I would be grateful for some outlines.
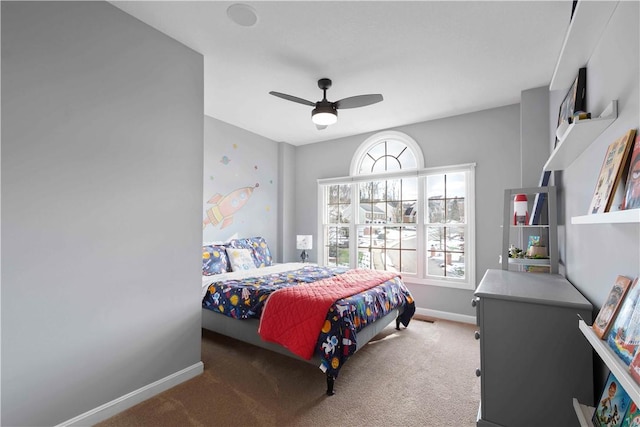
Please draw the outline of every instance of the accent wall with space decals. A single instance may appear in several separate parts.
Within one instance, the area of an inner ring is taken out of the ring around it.
[[[202,218],[203,242],[224,241],[234,238],[261,236],[275,244],[277,236],[277,205],[278,143],[210,117],[205,116],[204,147],[203,211]]]

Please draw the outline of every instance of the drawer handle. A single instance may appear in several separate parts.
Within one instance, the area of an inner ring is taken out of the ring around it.
[[[472,307],[476,307],[477,306],[478,298],[473,298],[471,301],[471,305]]]
[[[475,373],[477,377],[480,377],[481,375],[481,371],[480,369],[476,369]]]
[[[475,339],[478,340],[480,339],[480,333],[479,331],[475,331],[474,336]]]

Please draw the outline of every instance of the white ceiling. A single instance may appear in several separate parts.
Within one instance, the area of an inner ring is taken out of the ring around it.
[[[227,8],[236,2],[208,1],[112,1],[114,5],[204,55],[205,114],[273,140],[299,145],[395,127],[519,102],[521,91],[549,84],[569,24],[572,0],[557,1],[337,1],[240,1],[254,9],[258,17],[256,25],[244,28],[227,17]],[[325,76],[334,81],[326,96],[331,101],[362,94],[381,93],[385,101],[370,106],[339,111],[338,123],[318,131],[310,120],[312,108],[269,95],[268,91],[278,91],[315,102],[323,97],[316,81]]]

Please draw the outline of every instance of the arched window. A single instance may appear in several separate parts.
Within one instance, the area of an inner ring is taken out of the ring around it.
[[[350,177],[319,180],[320,206],[319,243],[321,264],[397,271],[402,272],[404,281],[470,289],[475,288],[474,258],[473,251],[474,233],[473,220],[474,165],[462,165],[424,168],[424,157],[418,143],[407,135],[396,131],[384,131],[367,138],[355,152],[351,162]]]
[[[371,174],[391,171],[416,169],[424,167],[424,159],[419,145],[410,137],[403,133],[395,131],[387,131],[373,135],[364,141],[353,156],[350,171],[350,175],[358,175]]]

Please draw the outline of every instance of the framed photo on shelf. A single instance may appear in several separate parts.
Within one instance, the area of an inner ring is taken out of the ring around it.
[[[640,208],[640,135],[637,135],[635,141],[634,146],[631,152],[631,157],[626,184],[625,201],[622,209],[631,209]]]
[[[631,279],[624,276],[619,275],[614,283],[606,300],[602,306],[592,326],[592,328],[596,335],[601,339],[605,338],[617,313],[631,283]]]
[[[609,211],[612,204],[615,192],[620,180],[635,134],[635,129],[631,129],[624,135],[617,139],[609,145],[599,174],[597,179],[596,186],[588,212],[590,214],[604,213]]]
[[[586,112],[586,68],[584,67],[579,69],[578,74],[562,102],[559,109],[557,127],[559,128],[563,123],[570,124],[574,115],[580,112]],[[556,146],[559,140],[556,137]]]

